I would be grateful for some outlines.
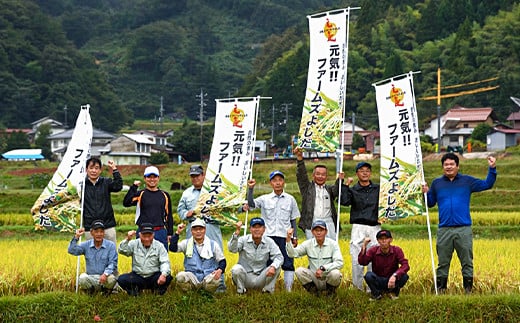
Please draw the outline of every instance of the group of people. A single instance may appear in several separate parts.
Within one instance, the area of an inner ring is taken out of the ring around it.
[[[297,167],[296,176],[302,200],[301,214],[294,197],[285,191],[285,175],[278,169],[269,174],[269,181],[273,192],[254,198],[255,178],[248,181],[247,202],[240,208],[243,212],[259,208],[262,216],[252,218],[249,223],[249,235],[240,235],[244,223],[239,222],[227,245],[229,252],[238,254],[238,263],[231,268],[231,277],[238,294],[244,294],[249,290],[256,289],[272,294],[282,270],[285,289],[291,292],[295,277],[307,291],[315,295],[334,295],[342,280],[343,257],[337,240],[339,224],[335,201],[350,207],[352,272],[352,283],[358,289],[370,293],[371,300],[380,300],[385,293],[395,300],[408,279],[409,264],[402,249],[392,244],[393,238],[390,230],[382,229],[378,219],[379,185],[371,181],[371,163],[359,162],[355,168],[357,183],[340,171],[334,184],[327,184],[327,168],[323,165],[314,166],[311,180],[307,173],[302,151],[296,148]],[[211,292],[222,292],[226,290],[224,275],[227,266],[219,222],[209,217],[197,217],[194,212],[206,174],[200,165],[191,165],[189,173],[193,185],[183,193],[176,209],[182,222],[175,230],[169,193],[159,189],[159,170],[153,166],[147,167],[144,173],[145,189],[139,191],[140,181],[135,181],[124,198],[124,206],[136,206],[137,231],[131,230],[116,250],[115,221],[109,193],[122,190],[122,178],[113,162],[106,163],[112,170],[113,178],[101,177],[102,163],[97,157],[87,160],[83,227],[77,230],[69,246],[69,254],[86,256],[86,272],[79,277],[79,286],[89,292],[102,291],[110,293],[117,284],[130,295],[137,295],[145,288],[163,295],[173,279],[168,251],[184,253],[184,270],[176,273],[176,283],[182,290],[201,289]],[[438,263],[436,284],[439,292],[446,292],[450,260],[455,249],[462,265],[463,285],[467,293],[471,292],[473,284],[473,264],[471,222],[469,207],[471,193],[491,188],[496,180],[496,158],[488,157],[489,170],[487,178],[483,180],[459,173],[459,160],[457,155],[448,152],[442,158],[443,175],[433,181],[431,187],[423,186],[429,207],[439,206],[439,226],[437,242]],[[132,257],[132,272],[119,275],[117,266],[118,254]],[[308,267],[294,268],[294,258],[308,257]],[[297,231],[298,226],[305,234],[306,240],[299,245]],[[77,244],[82,233],[88,241]],[[180,234],[186,229],[186,239],[180,241]]]

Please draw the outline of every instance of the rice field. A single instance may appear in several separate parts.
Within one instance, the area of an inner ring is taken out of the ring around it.
[[[25,240],[3,239],[0,242],[0,258],[2,262],[0,269],[0,296],[21,295],[53,291],[74,291],[77,262],[77,257],[67,254],[68,240],[64,239],[56,240]],[[481,239],[474,239],[475,294],[507,294],[520,292],[520,273],[517,269],[517,259],[516,254],[520,247],[520,240],[502,239],[495,240]],[[396,237],[393,244],[401,247],[409,261],[411,269],[409,273],[410,279],[403,292],[416,295],[431,294],[433,279],[429,240],[425,239],[404,240]],[[462,280],[459,261],[454,253],[449,280],[449,293],[462,294]],[[351,258],[349,252],[349,242],[341,239],[340,244],[345,262],[343,282],[341,288],[353,288],[351,282]],[[183,265],[183,255],[170,253],[173,274],[181,270]],[[119,272],[124,273],[131,270],[131,258],[120,256],[119,261]],[[229,253],[225,246],[225,253],[229,268],[237,262],[237,255]],[[296,266],[307,266],[307,259],[296,259]],[[229,270],[226,274],[227,285],[232,286]],[[80,271],[84,271],[84,261],[81,257]],[[281,280],[277,289],[282,288]],[[435,262],[438,257],[434,254]]]

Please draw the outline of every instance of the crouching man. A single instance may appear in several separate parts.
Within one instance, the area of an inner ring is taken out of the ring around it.
[[[372,271],[365,274],[364,278],[371,291],[371,300],[378,300],[382,298],[382,293],[389,293],[390,298],[397,299],[401,289],[406,283],[408,279],[407,273],[410,267],[401,248],[397,246],[392,246],[392,236],[389,230],[381,230],[376,234],[376,238],[379,245],[366,250],[367,245],[370,243],[370,238],[365,238],[360,252],[358,256],[359,265],[365,266],[372,262]]]
[[[309,264],[308,268],[300,267],[296,269],[296,276],[306,290],[318,297],[321,291],[325,291],[328,296],[334,295],[338,286],[340,285],[342,277],[340,270],[343,266],[343,258],[338,243],[334,240],[327,237],[327,224],[321,220],[317,220],[312,223],[311,230],[313,238],[305,241],[294,249],[290,240],[293,234],[292,228],[287,231],[286,246],[288,256],[292,258],[307,256]]]
[[[129,231],[126,239],[121,242],[119,246],[119,253],[128,256],[132,256],[132,272],[121,275],[118,279],[119,284],[130,296],[138,296],[143,289],[149,289],[160,295],[164,294],[172,280],[170,263],[168,254],[162,243],[154,239],[154,228],[152,224],[148,223],[143,223],[140,227],[140,232],[139,239],[135,239],[136,231]]]
[[[112,241],[104,239],[105,233],[105,227],[103,221],[97,220],[91,224],[90,232],[92,239],[78,244],[79,238],[85,233],[85,229],[81,228],[77,230],[68,247],[68,253],[77,256],[84,255],[86,263],[86,273],[82,273],[79,277],[78,285],[81,289],[86,290],[90,295],[97,291],[102,291],[107,294],[111,292],[115,285],[117,280],[114,274],[117,270],[118,257],[115,245]]]
[[[187,291],[201,288],[209,292],[215,292],[220,284],[220,280],[226,268],[226,261],[218,243],[210,239],[206,235],[206,222],[198,217],[196,220],[191,223],[191,237],[178,243],[180,233],[185,228],[185,224],[180,224],[172,237],[169,249],[173,252],[180,252],[184,253],[184,266],[185,270],[178,273],[176,277],[177,283],[183,291]]]
[[[227,244],[230,252],[239,254],[238,264],[234,265],[231,270],[233,282],[237,287],[238,294],[245,294],[247,289],[254,289],[263,290],[261,292],[274,293],[276,281],[280,274],[281,268],[284,258],[279,248],[271,238],[264,236],[265,230],[265,223],[262,218],[256,217],[251,219],[250,224],[250,234],[239,237],[242,224],[240,220],[236,225],[236,230]]]

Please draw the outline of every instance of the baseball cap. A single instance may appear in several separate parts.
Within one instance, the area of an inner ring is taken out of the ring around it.
[[[142,223],[140,227],[140,233],[152,233],[154,232],[153,227],[154,226],[150,223]]]
[[[191,224],[192,229],[194,227],[200,226],[201,227],[206,227],[206,224],[204,220],[200,218],[196,218],[198,219],[195,219]]]
[[[379,239],[384,236],[386,236],[388,238],[392,238],[391,232],[388,230],[381,230],[376,234],[376,238]]]
[[[190,168],[189,175],[199,175],[203,173],[204,171],[201,165],[192,165]]]
[[[316,227],[320,227],[324,229],[327,229],[327,225],[326,225],[325,221],[321,220],[317,220],[312,223],[311,231],[312,230],[316,228]]]
[[[105,229],[104,223],[100,220],[96,220],[92,223],[91,228],[92,230],[100,228]]]
[[[360,168],[364,167],[368,167],[370,169],[372,168],[371,164],[367,162],[363,161],[361,162],[360,162],[356,165],[355,169],[356,173]]]
[[[285,178],[284,174],[280,171],[278,170],[274,170],[276,171],[271,172],[269,176],[269,180],[272,180],[276,175],[280,175],[283,178]]]
[[[144,177],[147,177],[151,175],[154,175],[159,177],[159,171],[157,167],[153,166],[147,166],[144,172]]]
[[[250,220],[250,227],[251,227],[257,224],[260,224],[261,226],[265,226],[265,223],[263,219],[259,217],[255,217]]]

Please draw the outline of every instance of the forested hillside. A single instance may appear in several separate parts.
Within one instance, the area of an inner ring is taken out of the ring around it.
[[[484,86],[500,86],[497,90],[443,100],[442,110],[457,104],[470,107],[491,105],[503,121],[515,108],[508,96],[520,96],[520,7],[513,0],[487,1],[472,0],[380,1],[284,0],[274,1],[252,0],[40,0],[3,0],[0,4],[0,127],[27,127],[30,122],[47,115],[63,121],[64,107],[68,105],[69,121],[74,118],[74,109],[84,103],[91,103],[94,126],[113,132],[132,122],[134,118],[153,118],[158,116],[162,97],[166,116],[198,118],[199,102],[196,96],[202,89],[207,95],[206,118],[214,114],[214,99],[232,96],[261,95],[274,97],[262,107],[262,121],[267,127],[273,123],[271,103],[277,110],[285,103],[289,117],[288,132],[295,133],[300,118],[306,81],[309,47],[306,15],[329,9],[351,6],[362,8],[354,11],[351,20],[347,98],[347,113],[356,112],[356,120],[365,127],[377,128],[376,106],[372,84],[386,77],[411,71],[422,71],[416,77],[415,89],[418,98],[435,94],[437,68],[442,67],[442,84],[448,86],[498,77],[495,81],[467,86],[459,90],[468,90]],[[437,102],[418,100],[419,116],[423,121],[435,114]]]

